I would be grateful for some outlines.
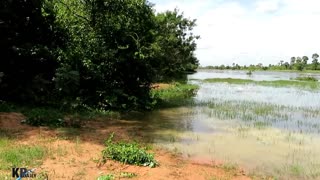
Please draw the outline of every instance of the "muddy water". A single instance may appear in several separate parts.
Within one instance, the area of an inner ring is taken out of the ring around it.
[[[189,76],[189,83],[197,83],[200,87],[191,104],[182,107],[159,110],[151,113],[131,115],[125,118],[142,122],[141,128],[145,138],[157,145],[181,153],[187,157],[212,161],[220,160],[231,165],[236,164],[246,169],[248,173],[273,176],[282,179],[320,179],[320,91],[309,91],[292,88],[277,88],[252,85],[232,85],[225,83],[203,83],[192,79],[221,78],[237,78],[261,80],[274,80],[295,78],[300,74],[294,73],[260,72],[251,77],[245,76],[246,72],[236,71],[203,71]],[[320,74],[311,74],[319,79]]]

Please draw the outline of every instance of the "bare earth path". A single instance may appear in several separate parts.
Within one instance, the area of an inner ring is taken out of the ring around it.
[[[113,131],[116,136],[116,140],[138,140],[142,139],[137,128],[137,122],[129,122],[120,120],[104,119],[99,119],[86,122],[85,126],[80,129],[72,129],[68,128],[56,129],[50,129],[46,127],[32,127],[19,123],[26,117],[17,113],[0,113],[0,126],[1,138],[8,136],[13,139],[14,143],[29,145],[40,145],[46,148],[46,155],[41,166],[36,171],[47,172],[50,180],[94,180],[103,174],[114,174],[117,179],[127,179],[119,176],[125,173],[135,173],[137,176],[130,179],[140,179],[165,180],[170,179],[177,180],[182,179],[198,180],[235,179],[242,180],[249,179],[242,170],[227,170],[216,164],[202,162],[183,158],[179,155],[167,151],[162,149],[153,148],[151,152],[155,153],[156,160],[160,163],[160,167],[152,168],[127,165],[112,161],[108,161],[99,167],[97,162],[104,147],[104,142]],[[1,172],[0,173],[10,175],[10,170]],[[136,132],[134,136],[130,135],[132,131]]]

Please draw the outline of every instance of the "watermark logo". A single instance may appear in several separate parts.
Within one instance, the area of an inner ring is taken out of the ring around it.
[[[37,176],[35,172],[36,169],[35,168],[33,169],[28,170],[27,168],[12,168],[12,177],[14,178],[18,178],[15,180],[22,180],[22,178],[35,178]]]

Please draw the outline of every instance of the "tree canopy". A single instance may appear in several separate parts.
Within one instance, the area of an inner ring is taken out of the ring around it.
[[[198,66],[198,61],[194,54],[196,47],[196,40],[200,37],[193,34],[192,30],[196,25],[196,21],[185,18],[178,10],[156,13],[151,3],[145,0],[85,0],[81,1],[75,0],[5,0],[0,2],[0,38],[1,42],[0,81],[0,101],[26,102],[71,107],[90,107],[106,109],[152,109],[152,99],[150,91],[153,82],[181,75],[185,73],[194,71]]]

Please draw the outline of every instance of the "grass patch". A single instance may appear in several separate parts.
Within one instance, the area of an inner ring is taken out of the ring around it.
[[[290,166],[289,165],[289,170],[294,176],[298,176],[303,175],[305,174],[305,170],[301,165],[295,164]]]
[[[110,174],[106,175],[103,175],[97,178],[99,179],[96,180],[111,180],[115,179],[114,175]]]
[[[174,83],[174,84],[164,89],[153,89],[151,93],[155,100],[156,107],[174,107],[184,105],[190,100],[190,98],[196,94],[196,91],[199,87],[200,86],[189,84]]]
[[[308,76],[306,77],[302,76],[304,77],[299,77],[295,78],[295,80],[302,81],[308,81],[319,82],[317,81],[319,80],[314,77]]]
[[[236,171],[238,169],[238,165],[236,164],[230,163],[226,163],[222,165],[222,168],[227,171]]]
[[[46,153],[46,149],[44,147],[40,146],[32,146],[18,145],[14,145],[11,140],[5,139],[0,139],[0,170],[8,170],[13,167],[32,167],[40,165],[42,162],[41,160],[45,157]]]
[[[265,129],[268,125],[269,127],[269,123],[260,121],[256,122],[254,122],[254,127],[260,129]]]
[[[8,129],[0,129],[0,141],[1,143],[1,138],[13,138],[13,131]]]
[[[237,119],[245,121],[253,121],[264,120],[271,121],[275,119],[280,120],[286,120],[284,115],[281,113],[285,110],[284,106],[275,105],[266,103],[260,103],[245,101],[222,101],[222,102],[217,100],[206,104],[206,106],[211,109],[210,110],[209,115],[221,119]]]
[[[112,141],[113,137],[112,133],[109,138],[106,142],[106,147],[102,152],[103,157],[102,158],[102,162],[104,162],[105,163],[107,159],[110,159],[118,161],[126,164],[130,164],[142,166],[156,167],[158,163],[157,162],[154,158],[153,154],[147,152],[145,148],[141,148],[137,143],[130,143],[120,142],[116,143]]]
[[[137,174],[128,172],[119,172],[121,173],[114,175],[116,174],[111,174],[103,175],[99,176],[97,180],[109,180],[120,179],[124,179],[122,178],[128,179],[132,178],[137,177]]]
[[[249,79],[241,79],[225,78],[210,78],[212,79],[207,79],[203,80],[206,82],[213,83],[219,83],[224,82],[232,84],[243,84],[254,83],[254,81]]]
[[[61,138],[67,137],[71,137],[76,138],[74,137],[80,136],[81,131],[79,130],[81,129],[75,128],[59,128],[57,129],[58,135],[58,137],[63,137]]]
[[[319,83],[316,81],[302,81],[286,80],[266,81],[256,81],[248,79],[242,79],[224,78],[214,78],[210,79],[205,79],[204,82],[213,83],[220,83],[239,84],[251,84],[264,86],[279,87],[295,87],[303,89],[312,90],[316,90],[320,89],[320,83]]]

